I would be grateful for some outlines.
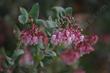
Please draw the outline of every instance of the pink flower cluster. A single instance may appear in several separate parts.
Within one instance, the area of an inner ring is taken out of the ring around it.
[[[38,42],[43,40],[43,37],[45,37],[44,33],[38,31],[37,27],[33,24],[32,28],[24,30],[21,31],[21,33],[20,38],[22,43],[26,45],[34,45],[38,44]]]
[[[78,29],[74,29],[70,27],[71,28],[61,29],[60,30],[55,32],[52,36],[51,39],[51,43],[54,45],[58,45],[62,44],[66,46],[73,44],[71,43],[75,43],[75,44],[81,41],[83,41],[84,37],[85,36],[81,35],[81,33],[79,29],[77,28]]]
[[[93,51],[96,50],[91,46],[93,45],[97,42],[98,38],[97,35],[93,35],[89,36],[85,36],[84,40],[81,42],[79,42],[79,43],[75,45],[75,49],[81,53],[81,55],[88,54]]]
[[[73,49],[68,49],[70,50],[67,50],[61,53],[60,57],[63,61],[65,63],[69,65],[76,62],[80,57],[79,52],[74,51]]]
[[[68,64],[70,64],[74,62],[79,59],[82,55],[88,54],[93,51],[94,51],[94,48],[91,46],[94,45],[96,43],[98,38],[97,35],[93,35],[89,36],[82,34],[78,27],[76,28],[72,27],[74,28],[71,27],[69,28],[63,29],[56,32],[52,35],[51,42],[53,45],[57,45],[62,44],[65,46],[72,46],[72,48],[71,49],[67,49],[63,52],[62,52],[60,56],[63,61]],[[64,47],[67,48],[69,47]]]

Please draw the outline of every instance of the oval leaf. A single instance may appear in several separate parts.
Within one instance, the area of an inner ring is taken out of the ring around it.
[[[28,14],[28,13],[25,8],[20,7],[20,10],[21,14],[27,16]]]
[[[64,8],[60,7],[56,6],[58,7],[53,7],[52,10],[53,10],[55,14],[53,15],[56,15],[57,18],[59,18],[65,15],[65,11]]]
[[[46,22],[45,20],[41,19],[36,19],[35,21],[37,25],[41,26],[44,25],[42,26],[47,27]]]
[[[37,3],[34,5],[33,5],[29,13],[30,16],[34,18],[38,18],[39,14],[39,4]]]
[[[24,15],[21,15],[18,17],[18,21],[22,24],[26,24],[28,21],[28,17]]]
[[[72,7],[67,7],[65,10],[66,15],[72,15]]]

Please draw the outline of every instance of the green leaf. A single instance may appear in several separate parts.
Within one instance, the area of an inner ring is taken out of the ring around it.
[[[46,22],[45,20],[41,19],[36,19],[35,21],[37,25],[47,27]]]
[[[44,65],[42,61],[40,61],[40,66],[43,67],[44,67]]]
[[[55,14],[57,18],[59,18],[65,15],[65,11],[64,8],[57,6],[55,7],[52,8],[52,9],[54,13],[54,16]]]
[[[22,15],[28,15],[28,13],[25,8],[20,7],[20,11]]]
[[[6,57],[7,61],[9,65],[14,65],[14,60],[11,60],[13,59],[7,56]]]
[[[20,9],[21,15],[19,15],[18,19],[21,24],[24,24],[28,22],[28,12],[26,11],[27,10],[21,7]]]
[[[55,57],[56,55],[56,53],[55,52],[51,50],[47,50],[45,55],[49,57]]]
[[[56,28],[57,26],[55,22],[51,21],[47,21],[47,26],[50,28]]]
[[[65,10],[66,15],[72,15],[72,7],[67,7]]]
[[[28,19],[27,16],[23,15],[20,15],[18,18],[19,22],[22,24],[23,24],[27,23]]]
[[[44,49],[45,48],[43,42],[41,41],[40,40],[37,47],[41,49]]]
[[[35,61],[39,62],[45,57],[40,55],[39,55],[35,55],[34,58]]]
[[[39,14],[39,4],[37,3],[34,5],[33,5],[29,13],[30,16],[34,18],[38,18]]]
[[[46,56],[42,61],[44,65],[47,65],[52,63],[54,58],[56,57],[52,58],[54,57],[50,57]]]
[[[54,28],[58,27],[56,22],[52,21],[52,19],[50,15],[49,20],[47,20],[47,24],[48,28]]]
[[[35,55],[34,56],[34,60],[38,62],[40,62],[44,57],[44,55],[41,49],[37,49],[37,51]]]
[[[46,28],[45,31],[48,36],[51,36],[52,34],[52,30],[54,29],[50,28],[51,29]]]
[[[22,49],[18,49],[14,51],[13,57],[16,58],[23,54],[24,54],[24,50]]]

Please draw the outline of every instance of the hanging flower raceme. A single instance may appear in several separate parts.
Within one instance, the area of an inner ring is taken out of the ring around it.
[[[32,26],[32,28],[24,30],[21,31],[21,35],[20,38],[22,43],[26,45],[34,45],[38,43],[38,39],[37,32],[38,32],[36,27],[34,26]]]
[[[97,42],[98,38],[97,35],[93,35],[89,36],[85,36],[84,40],[75,45],[75,49],[77,50],[82,54],[80,55],[88,54],[93,51],[96,50],[91,46],[93,45]]]
[[[38,29],[35,25],[34,23],[30,29],[22,30],[21,33],[20,38],[22,43],[26,45],[34,45],[38,44],[39,41],[44,41],[45,44],[48,43],[48,39],[44,33],[39,31],[38,30]]]
[[[76,50],[80,52],[81,55],[88,54],[93,51],[95,50],[90,44],[83,42],[81,42],[76,45]]]
[[[83,36],[79,30],[75,28],[75,29],[71,27],[68,28],[68,26],[66,29],[62,28],[54,33],[51,38],[51,42],[53,45],[57,45],[61,44],[66,45],[71,45],[73,42],[75,44],[81,41],[83,41],[84,36]]]

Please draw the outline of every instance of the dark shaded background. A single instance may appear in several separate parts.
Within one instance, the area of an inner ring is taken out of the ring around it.
[[[47,18],[47,14],[46,16],[48,10],[51,9],[52,6],[60,5],[64,7],[68,7],[69,6],[73,7],[73,15],[75,15],[79,20],[80,21],[84,22],[87,26],[86,30],[85,28],[86,33],[90,34],[91,33],[95,33],[99,35],[99,41],[95,47],[96,49],[97,50],[89,55],[85,55],[85,56],[81,58],[81,63],[85,70],[87,70],[87,73],[110,73],[110,0],[0,0],[0,47],[5,47],[6,51],[9,52],[9,56],[12,50],[16,48],[16,39],[13,33],[13,30],[14,26],[18,21],[17,22],[17,17],[19,13],[19,7],[23,6],[24,7],[29,10],[32,5],[37,2],[40,4],[40,18]],[[79,17],[77,16],[81,16]]]

